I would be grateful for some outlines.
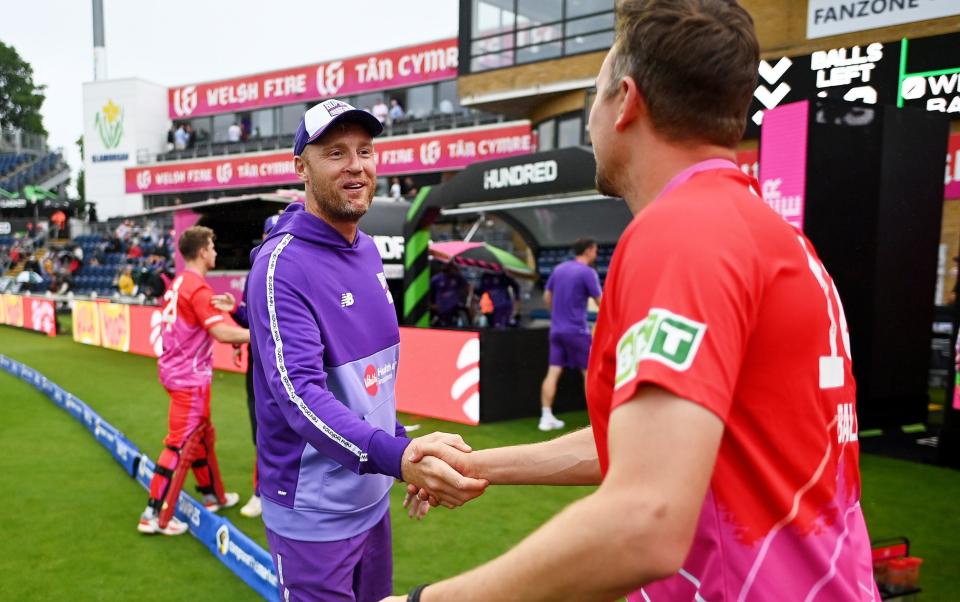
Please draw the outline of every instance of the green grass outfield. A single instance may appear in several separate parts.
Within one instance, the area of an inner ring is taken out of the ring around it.
[[[259,598],[193,538],[144,537],[134,527],[147,493],[125,474],[82,425],[28,385],[0,371],[0,558],[0,574],[7,576],[0,590],[2,600],[254,600]],[[431,581],[467,569],[508,549],[565,505],[589,492],[592,488],[494,487],[479,499],[456,511],[436,509],[422,522],[409,521],[399,507],[403,489],[394,487],[395,587],[400,592],[417,582]],[[867,455],[862,460],[865,511],[871,536],[910,535],[914,554],[926,558],[922,571],[923,601],[960,601],[960,473]],[[0,352],[33,367],[87,403],[155,459],[166,426],[167,398],[156,378],[155,360],[76,344],[67,335],[54,338],[0,326]],[[213,384],[213,413],[218,435],[218,454],[226,486],[247,499],[253,458],[242,375],[217,372]],[[402,415],[404,424],[423,424],[417,435],[436,430],[458,432],[477,448],[545,439],[530,419],[472,427]],[[243,518],[235,507],[224,514],[266,548],[262,522]],[[564,415],[572,427],[587,424],[585,412]]]

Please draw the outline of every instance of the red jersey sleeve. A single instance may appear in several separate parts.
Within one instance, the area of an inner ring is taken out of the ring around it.
[[[615,285],[606,287],[613,297],[612,341],[616,341],[616,368],[611,409],[633,398],[639,385],[646,383],[660,386],[678,396],[706,407],[726,422],[763,282],[755,248],[745,224],[718,223],[711,218],[712,210],[703,207],[715,200],[716,191],[695,203],[677,202],[683,199],[665,198],[634,223],[622,239]]]
[[[214,325],[225,322],[229,323],[227,314],[214,308],[211,304],[211,299],[213,295],[212,289],[208,286],[200,286],[191,297],[190,302],[191,307],[199,325],[208,331]]]

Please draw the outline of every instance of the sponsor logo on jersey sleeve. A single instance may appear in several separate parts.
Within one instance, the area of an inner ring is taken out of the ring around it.
[[[659,362],[677,371],[684,371],[690,367],[697,353],[707,327],[704,324],[660,308],[652,308],[647,317],[629,327],[622,336],[617,345],[617,366],[615,388],[618,389],[636,378],[638,363],[648,360]]]

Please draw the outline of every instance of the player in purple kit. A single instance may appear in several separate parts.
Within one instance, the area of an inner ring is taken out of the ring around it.
[[[482,275],[476,291],[478,297],[487,292],[493,304],[493,312],[488,326],[499,329],[506,329],[517,312],[520,295],[519,283],[505,272],[487,272]]]
[[[252,352],[259,360],[254,372],[257,424],[257,446],[262,514],[283,600],[376,601],[392,592],[392,550],[388,493],[395,477],[414,484],[431,482],[444,506],[456,506],[482,493],[487,481],[465,478],[439,459],[424,466],[409,460],[419,450],[469,449],[459,436],[436,433],[410,441],[396,417],[394,394],[399,355],[399,331],[393,304],[376,244],[356,226],[371,204],[376,186],[376,166],[373,139],[383,127],[372,115],[332,98],[307,110],[294,139],[294,166],[305,187],[305,204],[291,204],[263,243],[254,251],[247,296]]]
[[[434,320],[433,325],[439,327],[458,327],[458,319],[464,309],[464,299],[468,294],[469,285],[456,265],[451,261],[443,265],[440,272],[432,277],[430,281],[431,307],[434,313]]]
[[[597,273],[592,267],[597,257],[597,244],[593,239],[583,238],[576,241],[573,247],[575,258],[564,262],[555,267],[545,286],[544,299],[551,312],[549,366],[541,388],[541,417],[538,427],[541,432],[563,428],[565,423],[553,415],[552,409],[559,378],[564,368],[578,369],[582,372],[586,383],[586,372],[592,338],[587,321],[587,302],[591,297],[599,306],[601,295],[601,289]]]

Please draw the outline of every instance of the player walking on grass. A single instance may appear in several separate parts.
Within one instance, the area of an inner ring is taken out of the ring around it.
[[[148,504],[140,518],[137,530],[146,534],[180,535],[187,530],[187,525],[174,517],[178,497],[188,470],[192,469],[205,506],[212,511],[235,505],[239,499],[239,494],[224,491],[219,472],[214,448],[215,432],[210,416],[210,389],[212,377],[213,340],[236,344],[249,342],[249,330],[231,324],[226,313],[212,306],[213,291],[205,279],[206,273],[214,267],[217,255],[214,245],[215,235],[211,229],[195,225],[180,236],[178,247],[186,263],[186,269],[176,277],[164,297],[165,301],[162,313],[162,337],[163,351],[158,361],[159,377],[170,398],[169,427],[151,484]]]
[[[809,241],[762,202],[756,181],[742,173],[733,161],[755,85],[759,55],[752,19],[734,0],[623,0],[617,4],[616,39],[601,68],[589,125],[597,161],[598,190],[624,199],[635,216],[618,243],[608,276],[589,361],[587,395],[592,427],[537,445],[479,451],[446,460],[461,472],[494,483],[599,484],[597,491],[573,504],[508,553],[469,573],[410,592],[413,602],[508,600],[609,601],[626,595],[631,602],[706,600],[713,602],[806,601],[865,601],[879,599],[873,579],[870,544],[861,507],[854,381],[846,322],[838,292]]]
[[[573,247],[575,257],[556,266],[545,284],[544,300],[551,313],[551,323],[549,335],[549,361],[548,370],[541,387],[541,417],[537,428],[542,431],[562,429],[565,422],[555,417],[552,410],[560,376],[565,368],[580,370],[586,383],[588,361],[592,337],[587,320],[588,301],[592,298],[598,306],[601,298],[601,289],[597,273],[592,266],[596,260],[598,249],[597,243],[588,237],[576,241]]]

